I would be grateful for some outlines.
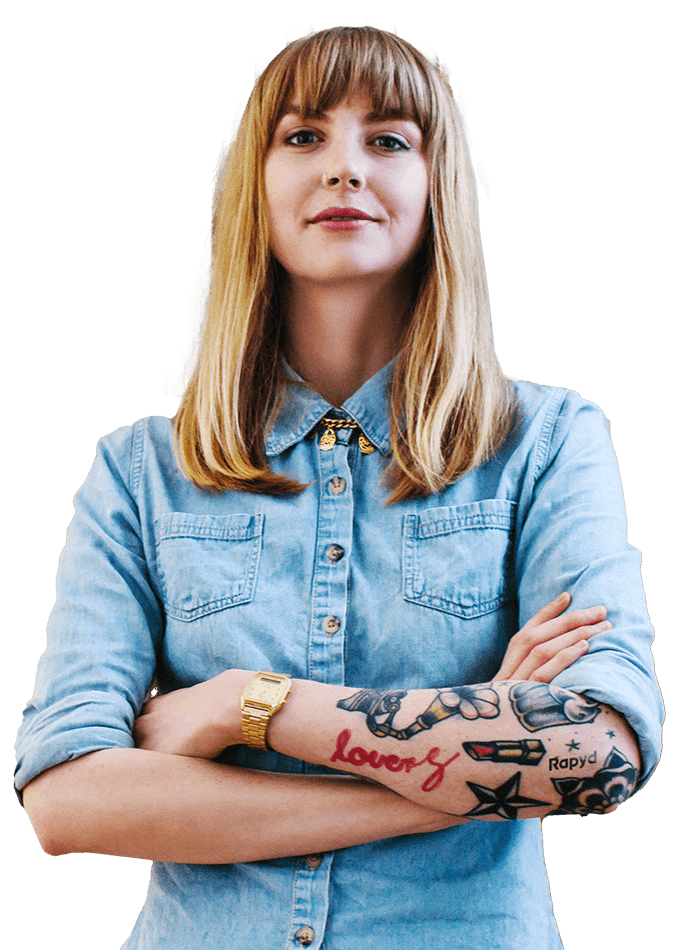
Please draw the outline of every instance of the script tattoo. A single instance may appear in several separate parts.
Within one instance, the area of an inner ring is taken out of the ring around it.
[[[609,808],[626,800],[634,791],[638,775],[636,768],[614,747],[607,757],[602,768],[597,771],[593,776],[585,778],[569,777],[552,779],[553,786],[562,797],[559,807],[551,813],[555,815],[604,813]]]
[[[553,726],[581,724],[594,721],[602,709],[598,703],[565,689],[546,684],[530,681],[515,683],[510,689],[509,698],[513,711],[524,728],[531,732]]]
[[[401,706],[401,700],[409,694],[403,690],[388,690],[364,689],[337,703],[337,707],[350,711],[358,711],[365,714],[367,727],[376,736],[381,738],[387,736],[400,740],[406,740],[424,730],[430,729],[437,723],[453,716],[460,716],[468,720],[483,718],[489,719],[498,717],[500,700],[497,692],[487,684],[476,686],[463,686],[438,690],[437,695],[423,712],[404,729],[394,729],[392,723]]]
[[[359,746],[354,746],[347,750],[351,737],[351,731],[345,728],[337,737],[335,750],[330,759],[331,763],[342,762],[358,766],[367,765],[374,769],[384,768],[393,773],[405,770],[408,774],[411,770],[427,764],[433,767],[434,771],[422,782],[421,789],[425,792],[430,792],[436,789],[443,780],[446,767],[460,756],[459,751],[448,759],[441,762],[436,759],[441,750],[437,747],[431,748],[423,759],[419,761],[412,757],[408,758],[402,758],[394,754],[383,755],[373,750],[366,750]]]
[[[518,809],[523,808],[547,805],[551,803],[536,800],[520,795],[519,791],[522,772],[518,771],[509,779],[495,788],[490,788],[471,782],[467,782],[468,786],[478,799],[478,804],[464,816],[467,817],[493,815],[497,815],[501,818],[509,820],[516,820]]]

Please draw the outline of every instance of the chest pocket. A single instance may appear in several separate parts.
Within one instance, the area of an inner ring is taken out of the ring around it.
[[[170,513],[160,517],[158,524],[157,556],[160,585],[167,614],[177,620],[191,621],[222,609],[247,603],[253,599],[262,542],[264,515],[234,514],[219,516],[199,516],[181,513]]]
[[[464,618],[475,618],[496,610],[507,598],[506,579],[509,567],[510,548],[516,507],[515,503],[504,499],[489,499],[458,506],[440,507],[405,516],[403,538],[403,592],[405,600]]]

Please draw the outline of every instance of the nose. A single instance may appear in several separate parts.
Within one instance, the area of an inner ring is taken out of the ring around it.
[[[329,150],[326,156],[325,170],[323,174],[323,182],[324,186],[336,187],[344,185],[354,190],[360,189],[365,183],[365,176],[362,166],[361,157],[356,146],[347,141],[339,142],[336,147]]]
[[[351,173],[338,174],[332,174],[324,173],[323,178],[324,185],[331,186],[337,186],[343,183],[345,183],[354,189],[359,189],[362,184],[362,179],[355,173]]]

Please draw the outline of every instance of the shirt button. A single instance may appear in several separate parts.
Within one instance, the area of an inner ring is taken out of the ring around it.
[[[306,925],[298,930],[295,936],[297,941],[303,946],[307,946],[311,944],[315,937],[315,933],[313,929]]]
[[[306,856],[305,860],[308,868],[311,870],[318,868],[322,864],[324,855],[322,854],[311,854]]]
[[[341,625],[339,618],[333,615],[328,615],[323,621],[322,626],[327,636],[331,636],[339,630]]]
[[[346,488],[346,480],[339,476],[335,476],[329,480],[328,484],[330,492],[335,496],[342,494]]]
[[[343,556],[345,552],[343,547],[337,544],[333,544],[326,548],[326,555],[328,559],[332,562],[336,562],[340,560]]]

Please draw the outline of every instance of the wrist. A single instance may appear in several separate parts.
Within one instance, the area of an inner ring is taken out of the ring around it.
[[[229,737],[229,745],[244,745],[242,726],[241,696],[246,685],[253,676],[253,671],[238,669],[229,669],[220,674],[220,684],[224,697],[224,703],[223,712],[225,729]]]

